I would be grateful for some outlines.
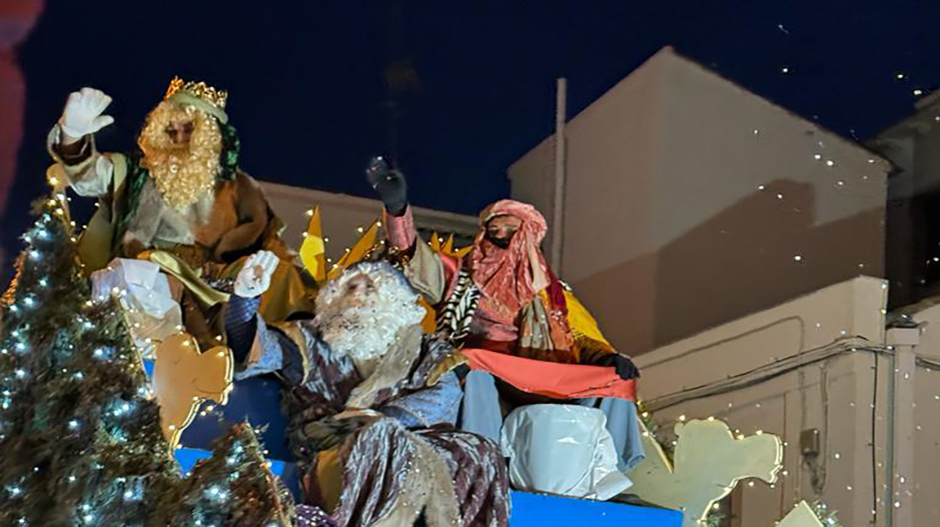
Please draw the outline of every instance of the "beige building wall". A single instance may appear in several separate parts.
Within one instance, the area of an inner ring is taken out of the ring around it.
[[[896,391],[903,394],[911,392],[910,401],[900,405],[897,412],[899,427],[894,446],[898,453],[910,452],[909,458],[901,458],[907,465],[898,471],[895,483],[896,498],[901,500],[902,505],[908,505],[915,521],[914,525],[940,525],[940,501],[932,498],[934,490],[940,488],[940,421],[936,417],[940,404],[940,305],[933,299],[905,309],[916,328],[911,330],[913,337],[906,340],[909,346],[896,346],[900,368]]]
[[[831,286],[652,351],[636,359],[644,374],[639,392],[656,421],[666,429],[681,419],[720,418],[736,433],[751,435],[760,432],[777,434],[784,442],[784,470],[775,484],[744,482],[732,496],[732,508],[738,515],[731,524],[737,527],[771,526],[801,500],[821,501],[837,511],[842,525],[911,527],[940,524],[937,503],[905,494],[907,489],[936,489],[940,465],[934,434],[928,436],[925,429],[940,430],[923,415],[923,440],[916,452],[895,438],[922,433],[919,428],[902,423],[901,415],[912,416],[911,407],[940,405],[927,386],[905,404],[903,392],[913,397],[909,377],[892,374],[898,365],[886,342],[883,313],[888,291],[883,279],[859,278]],[[819,430],[819,456],[803,456],[801,434],[807,430]],[[901,469],[917,459],[917,472]],[[940,372],[931,385],[940,389]]]
[[[571,283],[618,349],[636,354],[859,274],[883,275],[885,183],[890,164],[860,147],[784,110],[665,48],[576,116],[566,126],[567,177],[562,224],[552,219],[554,138],[550,137],[509,167],[513,198],[532,202],[547,214],[551,228],[563,228],[561,277]]]
[[[262,186],[274,211],[287,225],[284,237],[292,247],[299,248],[308,222],[307,211],[319,206],[324,237],[329,239],[327,246],[327,257],[332,261],[338,260],[347,248],[351,247],[361,236],[360,229],[368,228],[373,222],[381,219],[383,207],[382,201],[267,182],[261,182]],[[416,228],[426,241],[433,232],[443,235],[454,233],[461,244],[467,244],[477,232],[477,218],[418,207],[413,207]]]

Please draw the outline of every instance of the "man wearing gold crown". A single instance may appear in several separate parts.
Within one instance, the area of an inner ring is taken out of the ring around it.
[[[533,206],[511,200],[501,200],[487,207],[480,215],[480,230],[469,253],[460,258],[434,252],[425,244],[419,242],[407,198],[407,184],[403,174],[378,156],[367,169],[367,178],[385,205],[385,221],[390,244],[404,255],[407,261],[405,271],[411,282],[437,310],[437,333],[446,337],[454,346],[498,352],[492,365],[501,360],[501,353],[530,360],[499,363],[517,369],[523,362],[529,371],[498,376],[508,382],[501,385],[500,395],[517,403],[540,402],[526,393],[542,393],[535,388],[546,372],[544,362],[611,367],[616,373],[613,383],[627,387],[616,397],[582,399],[579,403],[600,408],[607,415],[607,425],[618,450],[620,470],[627,471],[644,459],[635,404],[635,380],[640,375],[630,358],[618,352],[605,339],[591,315],[549,268],[539,246],[547,231],[545,219]],[[485,371],[472,371],[466,378],[461,420],[464,429],[498,440],[502,423],[496,385],[492,376]],[[576,399],[576,389],[564,397]],[[565,387],[555,386],[554,395]],[[630,399],[621,396],[631,391]]]
[[[285,320],[293,311],[309,311],[313,306],[307,280],[292,263],[293,253],[278,235],[284,226],[271,210],[258,183],[238,168],[239,141],[225,111],[228,94],[200,82],[186,82],[174,77],[162,102],[149,113],[137,141],[140,151],[131,155],[98,152],[93,134],[114,122],[112,117],[102,114],[112,99],[99,90],[87,87],[69,96],[62,115],[49,135],[48,146],[55,163],[48,173],[53,184],[68,184],[78,195],[99,198],[99,208],[80,239],[80,252],[89,272],[104,268],[114,257],[150,260],[170,277],[170,285],[182,307],[186,329],[205,346],[222,336],[220,309],[229,297],[226,291],[248,255],[265,249],[282,259],[261,309],[270,321]]]

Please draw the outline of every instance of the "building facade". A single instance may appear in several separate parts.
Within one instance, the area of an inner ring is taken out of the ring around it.
[[[890,304],[892,308],[911,304],[940,294],[940,94],[935,94],[918,102],[914,114],[892,126],[870,141],[869,145],[894,163],[896,170],[888,182],[886,217],[886,269],[890,284]]]
[[[885,184],[892,165],[877,155],[746,90],[666,47],[567,123],[565,136],[566,172],[560,218],[553,214],[555,137],[549,137],[508,168],[514,198],[533,203],[546,214],[551,229],[562,229],[560,272],[599,319],[604,330],[619,349],[636,354],[857,275],[883,276]]]

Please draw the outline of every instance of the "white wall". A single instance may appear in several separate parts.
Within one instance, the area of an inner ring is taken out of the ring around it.
[[[567,186],[565,198],[562,275],[597,316],[612,341],[623,351],[638,353],[861,273],[880,277],[883,267],[885,179],[891,165],[871,153],[749,92],[665,48],[570,121],[567,128]],[[513,197],[534,202],[543,212],[551,209],[553,141],[550,137],[509,168]]]
[[[657,169],[663,118],[657,83],[663,63],[650,60],[572,119],[566,128],[567,169],[563,274],[565,279],[576,282],[607,268],[611,262],[628,261],[657,247],[652,235],[652,175]],[[556,227],[553,217],[554,137],[549,137],[508,168],[512,198],[532,203],[545,215],[552,230]],[[545,246],[547,254],[551,253],[550,243]]]
[[[879,519],[874,525],[885,525],[887,510],[893,508],[886,498],[884,484],[892,469],[889,452],[893,359],[887,353],[878,357],[869,351],[857,351],[868,345],[883,348],[886,289],[882,280],[858,277],[660,348],[638,357],[637,362],[643,373],[639,393],[659,423],[667,426],[685,415],[688,419],[718,417],[745,436],[761,431],[776,434],[785,442],[783,475],[773,487],[760,482],[742,487],[734,507],[742,512],[738,525],[749,527],[771,526],[803,498],[810,502],[820,499],[836,510],[843,525],[870,525],[873,496],[877,492]],[[738,376],[759,380],[760,369],[790,362],[797,367],[785,373],[724,393],[709,393],[716,384]],[[801,457],[800,433],[810,428],[822,431],[822,453],[814,470]],[[940,524],[940,517],[928,510],[915,525],[894,522],[895,527],[908,527]],[[824,477],[821,494],[814,493],[811,472]],[[814,362],[821,351],[838,348],[845,352]],[[692,389],[701,390],[700,397],[683,400],[682,393]],[[933,482],[933,475],[917,483]],[[876,372],[878,389],[874,390]]]
[[[910,377],[905,376],[899,381],[900,389],[914,392],[913,404],[899,410],[899,415],[907,415],[909,419],[909,429],[900,431],[897,448],[899,452],[910,452],[909,466],[903,472],[899,472],[896,486],[900,492],[896,498],[912,506],[916,525],[940,525],[940,501],[931,498],[935,490],[940,487],[940,421],[936,418],[940,409],[940,307],[933,300],[909,310],[913,319],[919,326],[912,351],[915,358],[920,361],[911,371]],[[902,483],[901,476],[907,481]]]

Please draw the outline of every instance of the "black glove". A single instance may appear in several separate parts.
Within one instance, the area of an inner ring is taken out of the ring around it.
[[[377,192],[387,211],[394,216],[399,216],[404,213],[407,206],[407,183],[403,174],[399,171],[391,168],[386,160],[380,156],[376,156],[371,161],[366,171],[366,176],[369,183]]]
[[[603,357],[596,365],[603,366],[614,367],[618,376],[624,380],[628,380],[635,379],[640,377],[640,373],[638,369],[634,364],[630,358],[614,353]]]

